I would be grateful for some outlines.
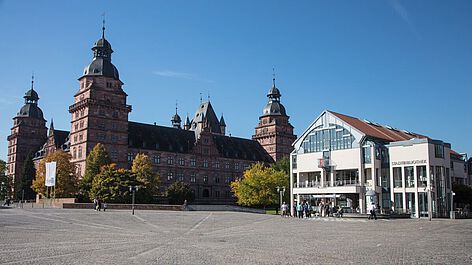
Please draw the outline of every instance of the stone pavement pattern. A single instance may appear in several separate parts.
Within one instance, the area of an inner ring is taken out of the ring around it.
[[[300,219],[258,214],[222,212],[137,211],[134,217],[127,211],[96,212],[91,210],[44,209],[1,209],[0,214],[0,264],[446,264],[472,264],[472,220],[397,220],[384,220],[370,221],[363,219]]]

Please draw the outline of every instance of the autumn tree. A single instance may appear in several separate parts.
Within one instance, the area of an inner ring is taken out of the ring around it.
[[[276,187],[284,186],[288,188],[289,181],[285,172],[277,170],[271,167],[267,167],[260,163],[256,163],[249,167],[244,173],[243,177],[231,183],[231,188],[233,193],[237,199],[238,204],[246,206],[262,206],[264,207],[272,205],[277,205],[279,200],[279,195]]]
[[[33,180],[32,187],[35,192],[46,196],[47,194],[45,183],[45,178],[46,170],[45,163],[56,161],[56,175],[55,196],[58,198],[70,197],[74,197],[78,190],[78,178],[75,172],[75,165],[70,162],[71,155],[61,150],[59,150],[50,154],[43,159],[40,163],[36,172],[35,180]]]
[[[4,200],[8,195],[9,197],[10,187],[10,180],[7,176],[5,172],[6,172],[6,162],[2,160],[0,160],[0,200]]]
[[[35,198],[35,193],[31,187],[32,185],[33,180],[35,179],[36,171],[33,161],[33,157],[32,153],[29,153],[26,159],[22,169],[22,177],[21,182],[18,182],[16,186],[16,195],[18,199],[21,199],[30,200]]]
[[[95,176],[99,174],[102,167],[111,163],[109,155],[104,145],[100,143],[97,143],[87,157],[86,164],[85,173],[80,184],[80,192],[85,199],[90,197],[89,193],[92,188],[92,184]]]
[[[178,181],[173,183],[167,188],[166,192],[166,196],[169,200],[170,205],[171,204],[183,204],[186,199],[188,203],[189,203],[193,201],[194,199],[194,195],[189,184],[181,181]]]
[[[136,176],[137,181],[143,184],[143,186],[153,194],[157,194],[159,187],[160,182],[159,179],[159,175],[153,171],[152,161],[147,155],[143,154],[137,154],[133,162],[132,167],[132,171]]]
[[[100,173],[93,178],[92,187],[89,193],[90,199],[98,198],[103,200],[107,202],[119,202],[121,203],[130,202],[130,194],[129,187],[132,186],[142,185],[136,179],[135,175],[129,170],[123,169],[118,169],[116,164],[110,164],[102,167]]]

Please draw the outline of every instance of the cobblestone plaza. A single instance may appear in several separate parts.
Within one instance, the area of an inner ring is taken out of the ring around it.
[[[0,264],[472,264],[472,220],[435,219],[431,222],[423,219],[389,220],[370,221],[366,219],[344,218],[322,218],[306,219],[286,218],[270,215],[228,212],[137,211],[134,216],[128,211],[118,211],[96,212],[92,210],[44,209],[0,209]]]

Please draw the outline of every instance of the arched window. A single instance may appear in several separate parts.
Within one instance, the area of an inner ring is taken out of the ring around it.
[[[303,152],[305,153],[320,152],[326,150],[337,150],[348,149],[352,148],[352,143],[354,142],[355,138],[350,131],[339,125],[332,124],[327,128],[323,129],[321,125],[313,129],[305,138],[302,143]]]

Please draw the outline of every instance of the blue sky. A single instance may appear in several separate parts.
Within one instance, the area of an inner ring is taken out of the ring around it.
[[[276,68],[277,84],[282,93],[282,99],[297,134],[301,134],[317,115],[326,109],[423,134],[449,142],[457,152],[472,152],[470,109],[472,93],[472,1],[403,1],[399,0],[343,1],[115,1],[0,1],[0,139],[0,159],[6,159],[7,145],[6,138],[12,125],[12,119],[23,104],[23,95],[29,89],[31,72],[35,72],[35,86],[41,98],[39,104],[49,122],[53,117],[56,129],[71,130],[68,106],[72,104],[82,70],[92,60],[91,47],[101,34],[101,13],[106,12],[106,37],[114,48],[113,62],[118,69],[133,110],[129,120],[170,126],[177,99],[181,116],[194,113],[200,101],[200,92],[206,99],[208,94],[218,115],[224,113],[227,129],[234,136],[250,138],[267,99],[266,94],[272,83],[272,67]]]

